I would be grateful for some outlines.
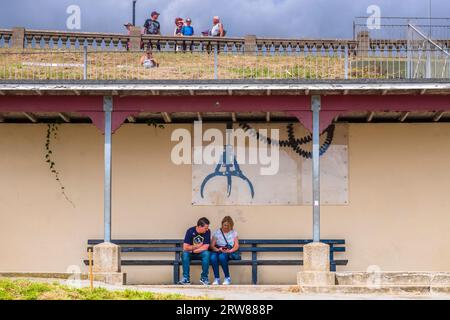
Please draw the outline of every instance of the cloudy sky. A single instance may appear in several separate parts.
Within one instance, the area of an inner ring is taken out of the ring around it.
[[[210,0],[137,0],[137,24],[142,25],[153,9],[161,13],[162,34],[169,34],[173,33],[173,23],[175,16],[192,17],[197,33],[208,29],[212,15],[220,15],[230,36],[242,36],[246,34],[255,34],[259,36],[289,37],[306,38],[310,37],[339,38],[352,36],[352,21],[355,16],[366,16],[369,5],[379,5],[382,16],[428,16],[429,0],[228,0],[224,1]],[[0,28],[9,28],[15,26],[22,26],[32,29],[44,29],[67,30],[66,21],[69,15],[65,12],[70,5],[78,5],[81,10],[81,31],[116,32],[123,32],[122,24],[132,20],[132,0],[0,0]],[[432,15],[438,17],[450,17],[450,0],[432,0]]]

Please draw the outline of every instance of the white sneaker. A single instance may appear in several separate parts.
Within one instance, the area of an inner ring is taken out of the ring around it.
[[[230,285],[231,283],[231,279],[232,278],[228,277],[224,279],[223,285]]]
[[[219,285],[220,283],[220,278],[215,278],[215,279],[212,284],[213,285]]]

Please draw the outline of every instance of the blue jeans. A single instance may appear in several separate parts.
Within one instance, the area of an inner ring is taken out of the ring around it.
[[[219,264],[221,265],[224,273],[225,278],[230,277],[229,268],[228,262],[231,256],[227,253],[212,252],[210,257],[211,263],[214,273],[214,277],[216,278],[220,278],[219,269]]]
[[[202,252],[197,254],[196,253],[192,253],[188,251],[183,251],[182,260],[183,273],[183,277],[188,280],[190,279],[190,263],[192,259],[201,260],[202,262],[202,268],[201,279],[207,280],[209,277],[210,254],[208,250],[206,250]]]

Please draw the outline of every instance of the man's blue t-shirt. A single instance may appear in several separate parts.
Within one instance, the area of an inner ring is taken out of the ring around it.
[[[194,30],[192,26],[183,26],[181,32],[184,36],[192,36],[194,34]]]
[[[210,230],[203,234],[201,234],[196,231],[196,227],[192,227],[187,230],[184,240],[184,243],[191,245],[202,243],[205,244],[210,244],[211,236]]]

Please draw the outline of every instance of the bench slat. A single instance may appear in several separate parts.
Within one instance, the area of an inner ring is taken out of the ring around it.
[[[131,266],[140,265],[144,266],[167,265],[174,265],[176,261],[172,260],[122,260],[120,265],[127,266]],[[257,265],[270,265],[274,266],[285,265],[303,265],[303,260],[257,260]],[[230,260],[229,263],[231,265],[253,265],[252,260]],[[348,264],[348,260],[335,260],[334,263],[336,265],[344,266]],[[201,265],[201,260],[192,260],[191,263],[193,265]],[[84,260],[85,265],[89,264],[89,260]],[[178,262],[181,264],[181,261]]]
[[[119,245],[134,245],[167,244],[182,244],[184,239],[140,239],[136,240],[124,239],[116,239],[111,241],[113,243]],[[247,239],[240,240],[240,244],[276,244],[280,245],[285,244],[293,244],[291,245],[300,244],[304,245],[314,241],[307,239]],[[337,240],[331,239],[324,239],[320,241],[327,244],[340,245],[344,245],[346,240],[342,239]],[[98,239],[88,239],[88,245],[96,245],[104,242],[104,240]]]
[[[135,247],[121,246],[121,252],[127,253],[128,252],[144,253],[147,252],[165,252],[169,253],[176,252],[181,252],[184,250],[180,247]],[[240,252],[303,252],[303,247],[240,247]],[[345,247],[336,247],[332,246],[332,251],[337,252],[345,252]],[[92,248],[91,246],[87,249]]]

